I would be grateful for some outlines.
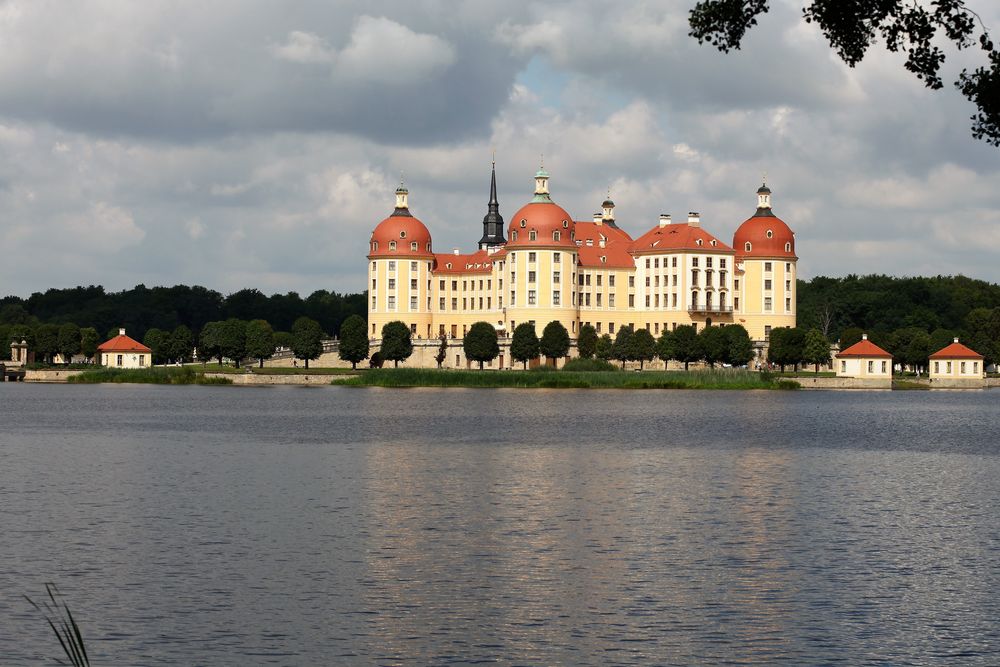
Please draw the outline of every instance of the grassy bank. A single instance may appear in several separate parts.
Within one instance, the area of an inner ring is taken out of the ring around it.
[[[542,370],[520,371],[482,371],[415,369],[380,369],[366,371],[356,377],[334,380],[332,384],[350,386],[408,387],[563,388],[676,389],[798,389],[798,383],[752,372],[726,369],[683,372],[587,372]]]
[[[158,367],[156,368],[132,369],[100,368],[86,371],[78,375],[67,378],[68,383],[82,383],[86,384],[101,383],[178,384],[233,384],[229,378],[206,378],[202,372],[198,372],[190,367]]]
[[[311,367],[307,370],[303,367],[281,367],[267,366],[260,368],[255,365],[249,371],[254,374],[275,375],[335,375],[356,373],[349,368],[331,367]],[[241,374],[246,372],[245,367],[235,367],[231,365],[221,365],[211,362],[206,365],[198,363],[185,365],[184,368],[190,368],[198,373],[210,373]],[[366,363],[363,367],[359,365],[359,371],[368,367]]]

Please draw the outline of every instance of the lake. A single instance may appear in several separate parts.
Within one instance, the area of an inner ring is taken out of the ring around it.
[[[176,387],[0,384],[0,665],[38,665],[61,650],[42,619],[20,596],[43,597],[45,581],[56,582],[81,625],[94,665],[459,665],[488,663],[534,665],[1000,664],[1000,392],[772,392]]]

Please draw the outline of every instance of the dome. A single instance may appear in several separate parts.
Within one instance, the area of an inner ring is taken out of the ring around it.
[[[508,248],[515,248],[521,246],[563,246],[576,249],[575,236],[575,223],[571,215],[559,206],[550,202],[532,202],[525,205],[514,214],[508,227]]]
[[[733,241],[733,247],[736,252],[738,259],[745,257],[756,258],[785,258],[796,259],[794,234],[785,222],[772,214],[763,215],[757,214],[743,222],[734,234]]]
[[[407,212],[403,216],[398,209],[394,214],[380,222],[371,235],[368,258],[421,257],[432,257],[431,235],[429,231],[421,221]]]

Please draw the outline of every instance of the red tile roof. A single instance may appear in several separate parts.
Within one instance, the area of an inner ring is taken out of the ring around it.
[[[635,264],[634,259],[628,251],[632,241],[630,236],[622,230],[608,225],[598,225],[593,222],[575,221],[579,265],[586,267],[634,268]],[[599,246],[603,236],[605,247]]]
[[[120,352],[135,352],[151,354],[152,350],[139,342],[124,334],[121,334],[101,344],[97,348],[98,351],[115,353]]]
[[[499,261],[507,253],[499,252],[490,255],[485,249],[469,254],[459,254],[449,253],[435,254],[435,264],[433,274],[488,274],[492,271],[493,261]]]
[[[892,355],[865,338],[857,343],[840,352],[835,356],[839,357],[877,357],[892,358]]]
[[[690,250],[702,252],[734,253],[734,250],[701,227],[681,222],[661,226],[657,225],[634,241],[631,247],[632,253],[651,253],[672,250]]]
[[[980,360],[984,359],[983,355],[979,354],[970,348],[958,342],[953,342],[944,348],[930,355],[929,359],[943,359],[947,358],[952,359],[956,358],[963,359],[973,359]]]

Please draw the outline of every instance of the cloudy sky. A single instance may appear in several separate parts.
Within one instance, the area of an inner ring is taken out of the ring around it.
[[[447,0],[351,1],[159,0],[0,0],[0,294],[26,295],[47,288],[99,283],[114,291],[136,285],[201,284],[227,293],[247,286],[270,292],[364,289],[366,242],[375,224],[389,213],[401,171],[410,190],[411,210],[430,227],[437,251],[474,250],[486,208],[491,150],[496,149],[501,211],[507,219],[530,197],[540,154],[544,154],[554,198],[579,219],[589,219],[610,188],[621,227],[638,236],[664,211],[678,217],[697,209],[708,229],[726,240],[752,211],[763,172],[774,193],[775,211],[796,231],[802,277],[881,272],[901,275],[957,273],[1000,282],[1000,150],[970,138],[971,105],[952,89],[929,91],[901,67],[901,58],[875,51],[854,71],[838,62],[816,28],[800,21],[800,4],[776,1],[740,51],[725,56],[687,36],[688,1],[566,0],[488,2]],[[988,0],[972,0],[988,24],[1000,33],[1000,6]],[[978,54],[949,54],[946,81]]]

